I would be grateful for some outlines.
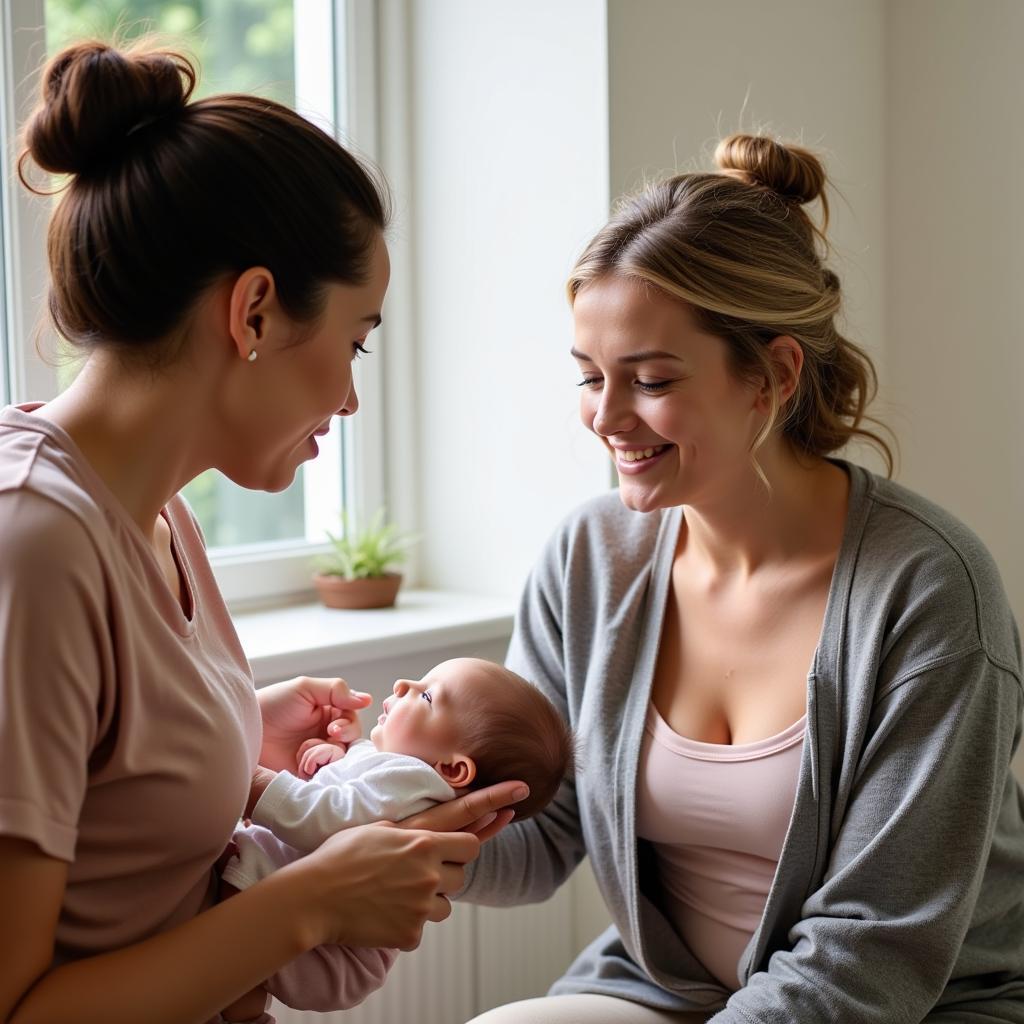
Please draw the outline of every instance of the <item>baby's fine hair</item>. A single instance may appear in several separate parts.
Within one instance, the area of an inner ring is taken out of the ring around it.
[[[552,800],[563,780],[573,773],[575,765],[573,733],[553,704],[539,689],[512,671],[494,663],[480,663],[497,684],[460,703],[460,730],[466,751],[475,760],[477,772],[472,789],[481,788],[507,780],[522,780],[530,787],[529,797],[514,806],[516,822],[527,819],[543,810]]]

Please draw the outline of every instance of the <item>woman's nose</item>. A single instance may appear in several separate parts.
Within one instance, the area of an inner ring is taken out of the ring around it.
[[[359,402],[354,381],[350,387],[349,393],[342,407],[335,414],[341,417],[353,415],[359,409]]]
[[[627,397],[622,395],[619,391],[606,385],[601,394],[592,422],[592,429],[602,436],[607,437],[632,429],[636,424],[636,416]]]
[[[394,683],[393,690],[395,696],[401,698],[408,691],[410,684],[408,680],[398,680]]]

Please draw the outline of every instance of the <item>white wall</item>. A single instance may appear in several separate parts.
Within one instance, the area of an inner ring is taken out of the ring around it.
[[[423,0],[407,5],[407,70],[411,133],[410,188],[397,198],[407,220],[417,272],[411,319],[416,333],[418,391],[414,394],[421,544],[421,579],[426,585],[497,595],[516,595],[548,534],[573,505],[611,485],[607,459],[577,423],[569,312],[561,289],[575,254],[604,221],[608,210],[605,11],[600,0],[519,0]]]
[[[964,519],[986,542],[999,565],[1019,622],[1024,618],[1024,422],[1024,196],[1019,175],[1024,163],[1024,73],[1021,69],[1024,40],[1024,6],[1017,0],[943,0],[900,0],[888,11],[888,177],[890,193],[889,270],[889,380],[893,398],[900,403],[903,479]]]
[[[890,394],[899,405],[904,481],[956,513],[980,535],[997,561],[1018,622],[1024,622],[1024,425],[1024,195],[1019,177],[1024,161],[1024,74],[1021,70],[1024,6],[1016,0],[989,0],[981,5],[964,0],[903,0],[889,9],[887,172],[890,202],[888,322]],[[1018,775],[1024,780],[1024,752],[1016,760]]]

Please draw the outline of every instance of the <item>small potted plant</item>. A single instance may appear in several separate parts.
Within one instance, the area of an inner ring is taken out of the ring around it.
[[[314,584],[323,604],[330,608],[357,609],[390,607],[394,604],[402,581],[402,575],[389,569],[401,562],[414,538],[400,533],[396,525],[385,521],[385,513],[381,508],[364,528],[358,530],[343,513],[343,535],[338,536],[326,531],[333,549],[330,553],[317,559],[315,565]]]

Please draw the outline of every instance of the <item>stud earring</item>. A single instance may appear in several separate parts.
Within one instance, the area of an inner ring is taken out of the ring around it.
[[[257,349],[253,348],[249,353],[247,357],[247,361],[251,363],[256,361],[258,357]]]

